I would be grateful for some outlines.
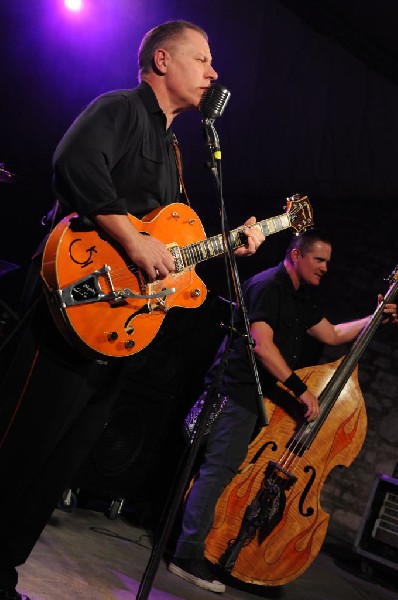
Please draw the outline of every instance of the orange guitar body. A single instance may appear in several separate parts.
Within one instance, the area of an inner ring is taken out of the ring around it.
[[[127,257],[125,252],[114,240],[79,217],[74,213],[64,218],[51,232],[44,250],[42,265],[42,277],[51,312],[57,326],[67,340],[87,354],[99,357],[104,356],[122,357],[134,354],[146,347],[155,337],[168,310],[174,307],[195,308],[202,305],[207,295],[206,287],[195,271],[196,264],[225,253],[226,245],[221,234],[207,238],[199,217],[190,207],[182,203],[173,203],[161,208],[156,209],[140,220],[129,214],[128,217],[136,229],[144,235],[151,235],[165,245],[174,258],[175,272],[164,279],[149,284],[145,273]],[[253,224],[267,236],[287,228],[292,228],[298,233],[303,229],[313,225],[312,209],[306,196],[295,195],[288,199],[285,213]],[[243,226],[230,232],[232,249],[244,246],[246,239]]]
[[[89,230],[81,224],[75,213],[62,220],[51,233],[44,251],[42,267],[42,275],[54,319],[63,334],[74,344],[90,354],[120,357],[135,353],[146,347],[151,342],[158,331],[168,310],[173,307],[197,308],[204,302],[207,292],[205,285],[197,275],[193,267],[187,268],[160,281],[146,283],[140,270],[129,265],[122,251],[95,230]],[[206,238],[200,219],[190,207],[181,203],[175,203],[153,211],[142,220],[128,215],[137,230],[155,237],[167,246],[175,244],[181,246]],[[130,297],[123,298],[118,302],[99,301],[79,303],[81,298],[91,295],[94,282],[99,285],[101,293],[108,294],[112,292],[112,287],[117,290],[127,288],[137,294],[155,294],[166,288],[176,290],[160,298],[146,299]],[[64,298],[57,301],[56,290],[64,290],[72,286],[71,294],[78,303],[65,306]],[[103,269],[104,265],[112,265],[109,274],[92,275]],[[83,280],[79,286],[74,284]]]

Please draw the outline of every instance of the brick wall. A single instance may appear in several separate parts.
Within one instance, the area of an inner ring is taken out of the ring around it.
[[[368,424],[365,441],[361,450],[350,467],[338,467],[331,472],[322,490],[321,503],[324,510],[331,514],[329,531],[337,537],[353,541],[358,530],[374,478],[378,472],[393,476],[398,462],[398,327],[381,326],[373,336],[359,362],[359,383],[367,410]],[[333,203],[324,201],[318,212],[322,211],[316,224],[325,227],[335,235],[332,263],[326,287],[329,318],[335,323],[372,313],[376,306],[377,292],[384,293],[388,288],[388,283],[382,279],[390,274],[398,262],[398,235],[396,231],[398,220],[398,206],[384,206],[382,200],[366,207],[360,202],[347,202],[343,215],[333,207]],[[350,350],[346,348],[325,348],[322,353],[321,362],[330,362]]]

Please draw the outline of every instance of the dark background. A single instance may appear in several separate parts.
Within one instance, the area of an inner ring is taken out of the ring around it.
[[[0,259],[20,267],[0,277],[0,302],[17,311],[24,274],[32,254],[44,233],[40,220],[52,205],[51,158],[57,143],[78,113],[96,96],[112,89],[136,86],[136,54],[140,39],[149,28],[169,19],[191,20],[207,30],[219,81],[231,91],[231,98],[223,116],[215,122],[221,143],[224,198],[230,226],[236,227],[252,214],[261,219],[284,213],[285,198],[297,193],[310,197],[316,225],[330,231],[335,241],[329,276],[323,283],[320,298],[331,321],[360,317],[374,309],[378,292],[387,290],[385,278],[398,262],[397,222],[398,176],[397,160],[398,118],[398,7],[395,0],[203,0],[199,1],[168,0],[85,0],[85,10],[78,14],[67,13],[61,0],[16,0],[2,4],[0,19],[0,162],[16,176],[14,184],[0,183],[1,212]],[[397,423],[397,335],[386,329],[377,333],[377,341],[363,370],[367,378],[362,380],[370,416],[370,429],[358,468],[352,468],[347,492],[347,481],[336,479],[328,496],[333,508],[338,508],[344,530],[355,529],[366,500],[367,490],[375,471],[392,472],[396,462],[396,434],[385,423]],[[171,351],[166,368],[146,354],[119,404],[143,384],[141,414],[144,425],[139,434],[145,457],[151,456],[142,433],[146,426],[149,437],[155,426],[157,439],[164,435],[164,425],[172,420],[169,399],[190,384],[194,392],[217,337],[218,307],[213,318],[199,312],[174,333],[166,329],[150,350],[155,355],[164,342]],[[211,175],[205,165],[207,156],[199,113],[182,114],[173,124],[183,155],[186,187],[208,235],[220,232],[219,206]],[[237,260],[241,280],[281,259],[290,231],[271,236],[254,257]],[[223,260],[216,259],[198,267],[215,299],[226,292]],[[161,408],[148,404],[155,390]],[[202,359],[193,363],[192,347]]]
[[[398,192],[396,144],[398,129],[398,43],[396,32],[398,9],[395,0],[321,0],[249,0],[244,3],[233,0],[204,0],[188,4],[184,1],[85,0],[85,10],[76,15],[65,10],[61,0],[17,0],[3,4],[0,22],[1,65],[0,162],[19,179],[14,185],[1,184],[2,216],[0,259],[25,266],[43,232],[39,221],[52,204],[51,158],[58,141],[81,109],[95,96],[110,89],[132,87],[136,84],[136,51],[143,34],[154,25],[169,19],[181,18],[194,21],[207,30],[219,81],[231,90],[231,99],[223,116],[215,122],[222,148],[224,198],[231,228],[253,213],[259,220],[284,212],[285,198],[295,193],[308,195],[313,206],[316,225],[329,229],[336,237],[336,255],[354,269],[363,268],[366,278],[366,256],[359,262],[352,249],[366,236],[372,251],[382,243],[386,266],[392,270],[396,259],[390,252],[396,236],[394,214]],[[174,121],[183,154],[186,183],[193,207],[199,212],[208,235],[220,232],[218,203],[210,173],[206,168],[207,152],[203,142],[200,114],[188,113]],[[242,279],[279,258],[290,232],[270,238],[254,259],[238,261]],[[210,288],[223,289],[222,260],[204,267]],[[11,274],[2,282],[10,299],[22,271]],[[340,229],[348,218],[353,227],[346,245],[341,244]],[[392,215],[386,224],[377,218],[383,210]]]

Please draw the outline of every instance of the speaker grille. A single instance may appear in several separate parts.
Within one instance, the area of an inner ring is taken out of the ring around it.
[[[99,473],[112,477],[117,476],[125,472],[132,466],[139,456],[142,450],[147,434],[147,428],[148,424],[142,412],[137,407],[131,406],[122,406],[115,409],[111,415],[102,433],[101,442],[94,447],[93,452],[93,460]]]

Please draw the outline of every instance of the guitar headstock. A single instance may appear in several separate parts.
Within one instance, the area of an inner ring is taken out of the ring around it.
[[[398,280],[398,264],[397,264],[391,273],[384,280],[388,282],[393,284],[394,280]]]
[[[307,196],[301,196],[300,194],[296,194],[287,198],[287,204],[284,208],[286,209],[286,214],[288,215],[291,227],[294,229],[296,234],[298,234],[302,231],[305,230],[314,225],[312,208],[308,200]]]

